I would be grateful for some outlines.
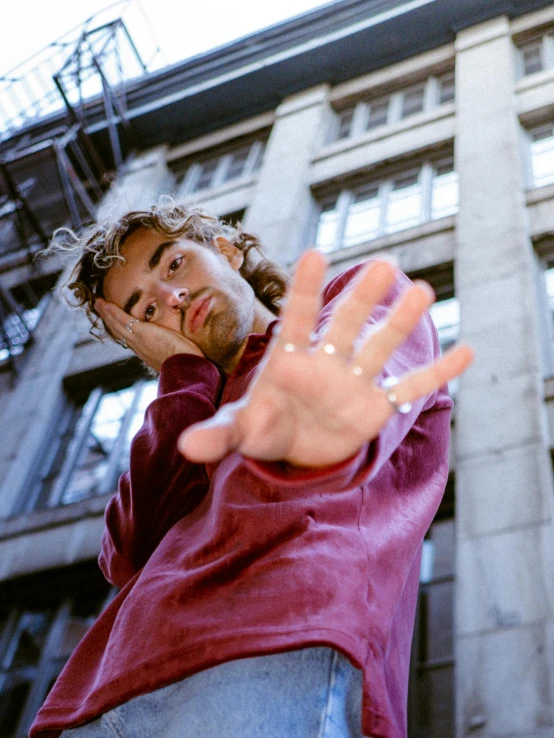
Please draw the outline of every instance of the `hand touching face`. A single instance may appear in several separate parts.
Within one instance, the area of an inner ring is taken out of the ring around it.
[[[211,248],[180,237],[173,239],[146,228],[133,233],[120,250],[125,262],[112,267],[105,277],[103,287],[105,301],[98,300],[97,310],[116,339],[123,340],[148,364],[158,369],[170,353],[196,353],[186,349],[192,344],[200,355],[204,355],[226,371],[233,367],[241,354],[249,334],[254,330],[264,330],[273,316],[256,299],[252,289],[239,273],[243,260],[243,254],[225,239],[217,239]],[[131,327],[134,337],[126,328],[132,318],[159,328],[156,332],[142,325]],[[106,302],[114,305],[106,308]]]

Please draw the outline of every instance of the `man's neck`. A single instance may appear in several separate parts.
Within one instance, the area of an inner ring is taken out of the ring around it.
[[[256,298],[254,313],[254,317],[251,330],[249,335],[254,334],[265,334],[270,324],[278,317]],[[249,336],[247,336],[238,352],[221,368],[226,375],[230,375],[235,369],[243,355],[247,345]]]

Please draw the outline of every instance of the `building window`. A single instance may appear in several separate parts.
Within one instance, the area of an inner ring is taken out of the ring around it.
[[[458,211],[458,177],[453,167],[453,159],[449,157],[435,162],[426,162],[417,167],[399,173],[389,178],[346,189],[337,195],[321,199],[319,203],[318,220],[315,231],[315,243],[318,249],[327,253],[366,242],[378,237],[415,226],[424,222],[448,216]]]
[[[409,696],[409,738],[443,738],[454,734],[454,620],[453,605],[454,601],[455,563],[454,485],[452,479],[448,482],[443,502],[424,542],[420,574],[420,586],[413,641]]]
[[[180,195],[189,195],[198,192],[218,187],[229,182],[252,176],[261,166],[266,140],[263,138],[238,145],[221,151],[214,155],[192,161],[188,160],[176,166],[176,174],[178,183],[180,179]]]
[[[533,185],[535,187],[545,186],[554,182],[554,123],[551,122],[529,130],[531,161]]]
[[[454,297],[442,300],[438,300],[431,306],[430,311],[431,317],[437,330],[442,354],[452,347],[458,339],[460,322],[460,308],[458,299]]]
[[[421,83],[403,92],[401,96],[401,107],[400,118],[403,119],[417,113],[421,112],[424,108],[425,88],[425,84]]]
[[[338,110],[331,138],[337,140],[358,136],[367,131],[386,125],[390,125],[423,111],[431,109],[454,100],[454,72],[450,71],[440,75],[431,77],[426,80],[412,86],[384,96],[362,100]]]
[[[130,446],[132,439],[142,424],[146,408],[156,396],[157,380],[140,380],[131,386],[112,390],[102,387],[95,388],[82,403],[67,401],[64,410],[60,415],[57,437],[49,440],[43,456],[41,473],[30,491],[27,509],[40,509],[77,502],[94,496],[108,493],[114,489],[120,474],[128,468]],[[17,514],[26,511],[18,509]]]
[[[550,321],[548,325],[549,327],[549,332],[550,340],[554,341],[554,268],[550,260],[549,268],[545,269],[544,276],[546,287],[547,302]]]
[[[21,354],[31,339],[32,332],[37,325],[45,310],[58,277],[57,273],[30,280],[10,289],[0,288],[0,366],[7,363],[12,358]]]
[[[22,738],[27,735],[31,723],[66,661],[114,593],[102,576],[95,562],[88,562],[68,571],[46,572],[0,585],[0,738]]]
[[[455,344],[459,338],[460,322],[460,309],[459,300],[455,297],[442,300],[438,299],[430,308],[430,314],[435,326],[437,330],[441,352],[442,355]],[[450,395],[455,399],[458,393],[459,383],[459,379],[456,377],[448,383]]]
[[[520,76],[527,76],[550,68],[554,68],[554,32],[552,30],[539,37],[519,46],[518,49],[520,72]]]

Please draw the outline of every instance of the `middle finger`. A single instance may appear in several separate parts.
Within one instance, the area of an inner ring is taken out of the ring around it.
[[[385,363],[394,352],[410,335],[415,329],[423,316],[434,300],[434,293],[430,286],[423,282],[417,282],[409,288],[404,293],[394,305],[389,316],[376,331],[374,331],[362,346],[354,358],[354,364],[358,365],[370,376],[377,376]]]
[[[352,352],[353,343],[360,333],[376,305],[382,301],[390,290],[395,280],[396,274],[394,267],[390,263],[383,261],[376,261],[367,265],[358,275],[351,288],[346,293],[333,312],[333,316],[329,326],[322,339],[323,351],[329,344],[335,348],[339,356],[349,356]]]

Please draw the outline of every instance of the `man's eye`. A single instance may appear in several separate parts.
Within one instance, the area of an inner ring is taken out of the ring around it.
[[[172,261],[169,267],[169,272],[171,273],[177,270],[179,267],[182,261],[182,257],[178,257]]]
[[[155,311],[155,307],[153,303],[146,308],[144,315],[145,320],[147,321],[151,320],[154,315]]]

